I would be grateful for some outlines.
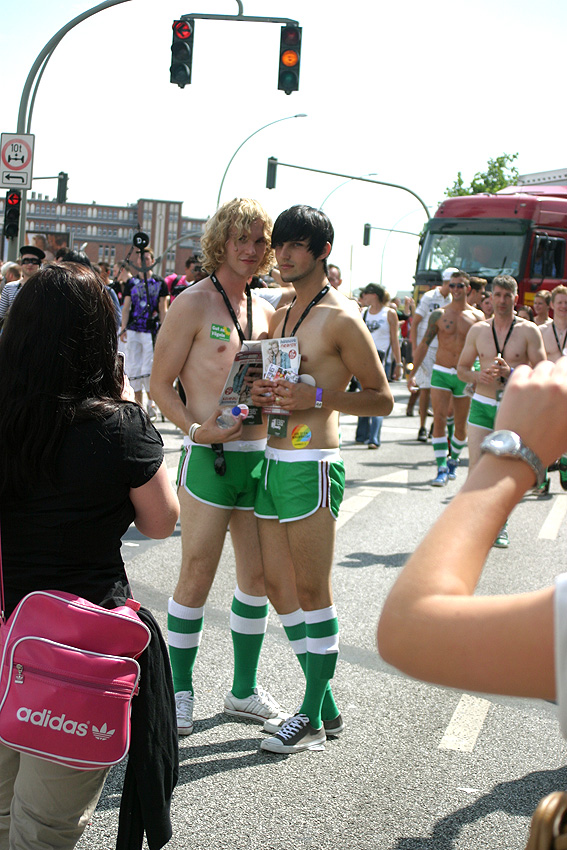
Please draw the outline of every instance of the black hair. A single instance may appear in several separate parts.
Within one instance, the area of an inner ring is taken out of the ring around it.
[[[0,340],[0,497],[21,497],[30,491],[38,478],[53,479],[58,452],[70,424],[74,421],[89,418],[105,418],[115,411],[124,409],[121,368],[117,361],[117,343],[115,309],[105,286],[93,270],[78,264],[48,264],[29,278],[12,304]]]
[[[89,267],[93,267],[91,261],[85,253],[81,251],[67,250],[61,257],[62,261],[66,263],[73,263]]]
[[[327,215],[322,211],[307,205],[295,205],[279,215],[274,224],[271,240],[273,249],[280,246],[285,242],[307,240],[309,250],[315,258],[319,257],[324,250],[327,243],[333,244],[334,236],[334,229]],[[328,267],[325,259],[324,264],[325,273]]]

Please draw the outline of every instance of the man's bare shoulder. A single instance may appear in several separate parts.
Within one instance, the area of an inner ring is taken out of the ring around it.
[[[518,327],[526,338],[541,338],[545,330],[551,330],[552,326],[551,320],[549,325],[538,326],[534,322],[521,318],[523,317],[515,316],[515,326]]]

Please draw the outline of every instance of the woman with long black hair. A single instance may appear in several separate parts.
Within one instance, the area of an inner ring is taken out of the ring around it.
[[[132,521],[147,537],[164,538],[173,532],[180,508],[167,475],[161,438],[139,406],[126,398],[122,368],[118,358],[114,306],[100,278],[89,268],[71,263],[45,266],[28,280],[12,307],[0,339],[0,515],[6,611],[8,617],[22,597],[33,590],[54,589],[75,593],[99,605],[132,596],[120,552],[121,539]],[[78,771],[0,746],[0,850],[74,847],[95,808],[104,783],[107,770]]]

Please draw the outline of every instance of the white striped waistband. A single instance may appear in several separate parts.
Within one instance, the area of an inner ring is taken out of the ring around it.
[[[266,447],[266,438],[247,441],[242,440],[230,441],[222,444],[224,452],[263,452]],[[211,448],[211,444],[201,444],[190,440],[189,436],[184,436],[183,445],[186,448],[196,446],[207,448]]]
[[[342,460],[339,448],[329,449],[309,449],[289,450],[277,449],[267,446],[265,452],[266,459],[284,462],[315,461],[337,462]]]
[[[433,369],[444,373],[453,375],[457,375],[457,369],[454,367],[445,367],[438,364],[434,364]]]
[[[492,406],[498,406],[499,402],[494,398],[485,396],[475,392],[472,397],[472,399],[480,403],[485,404]]]

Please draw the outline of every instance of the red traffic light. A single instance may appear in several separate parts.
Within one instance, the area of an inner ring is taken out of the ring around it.
[[[191,38],[192,33],[192,29],[186,21],[176,21],[173,25],[174,35],[178,38],[183,40]]]
[[[300,28],[296,27],[282,27],[281,44],[289,46],[295,46],[299,45],[300,37]]]
[[[6,200],[8,205],[12,206],[17,205],[21,202],[21,195],[19,191],[13,191],[8,193]]]

